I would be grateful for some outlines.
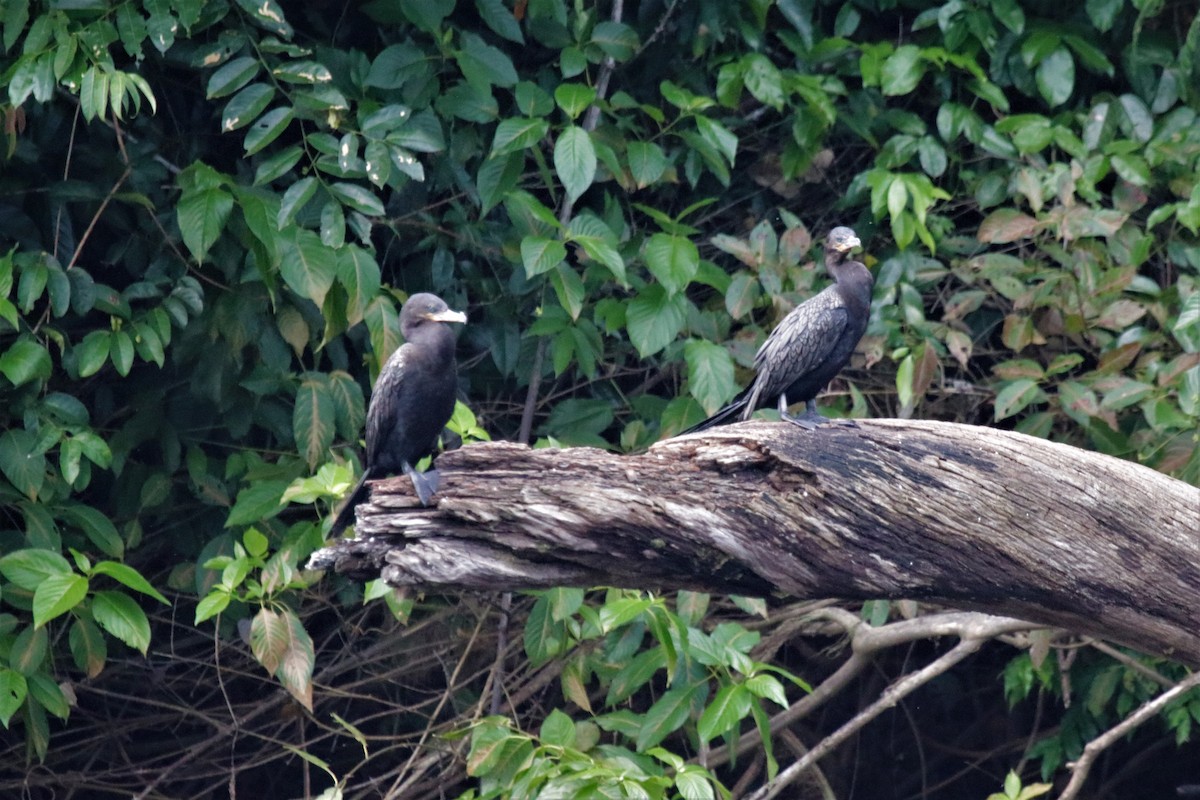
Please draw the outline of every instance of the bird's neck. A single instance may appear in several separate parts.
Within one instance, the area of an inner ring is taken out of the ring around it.
[[[865,308],[869,307],[873,285],[873,278],[869,270],[861,262],[850,260],[838,260],[827,263],[827,269],[836,282],[837,290],[849,305]]]

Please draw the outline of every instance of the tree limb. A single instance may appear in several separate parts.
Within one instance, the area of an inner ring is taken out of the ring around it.
[[[659,442],[643,455],[623,456],[588,448],[534,450],[507,443],[474,444],[438,457],[441,486],[435,507],[420,508],[406,479],[375,482],[371,501],[358,506],[358,538],[340,541],[314,555],[311,566],[380,577],[392,585],[448,590],[602,585],[843,599],[910,598],[1023,619],[1108,639],[1199,666],[1200,658],[1200,490],[1139,465],[1056,443],[995,429],[928,421],[864,420],[857,427],[831,426],[810,433],[782,423],[749,422]]]

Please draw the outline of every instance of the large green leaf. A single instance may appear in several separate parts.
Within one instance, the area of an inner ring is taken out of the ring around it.
[[[31,500],[36,500],[45,478],[46,468],[45,454],[37,448],[37,442],[34,436],[24,429],[14,428],[0,435],[0,470],[13,486]]]
[[[302,297],[310,299],[319,307],[323,306],[326,294],[332,285],[337,272],[338,258],[336,251],[323,244],[316,233],[303,229],[297,229],[293,239],[283,241],[283,254],[280,271],[288,287]]]
[[[333,400],[325,382],[312,379],[307,379],[302,382],[298,390],[293,410],[292,426],[297,449],[312,469],[325,458],[333,441],[335,429],[335,409]]]
[[[883,94],[889,96],[910,94],[917,86],[926,71],[926,63],[918,46],[909,44],[900,46],[883,63],[881,74],[881,87]]]
[[[686,320],[687,302],[683,295],[669,296],[662,286],[647,286],[639,295],[629,301],[626,312],[626,324],[630,339],[643,359],[658,352],[676,339]]]
[[[107,590],[95,592],[92,603],[92,614],[97,624],[116,638],[145,655],[149,645],[151,635],[149,622],[144,612],[131,597],[121,592]]]
[[[0,723],[7,729],[12,716],[21,708],[27,695],[27,682],[25,676],[14,670],[4,667],[0,667]]]
[[[69,646],[76,666],[90,678],[94,678],[102,671],[107,659],[107,645],[102,632],[94,623],[87,619],[79,617],[74,620],[69,633]]]
[[[233,208],[233,197],[227,192],[218,188],[203,188],[193,191],[184,190],[177,207],[177,219],[184,242],[195,259],[199,262],[203,262],[209,251],[224,229]]]
[[[105,575],[134,590],[152,597],[162,603],[168,606],[172,604],[156,589],[134,568],[122,563],[110,561],[101,561],[92,568],[92,575]]]
[[[652,236],[645,246],[644,255],[647,267],[666,291],[668,295],[674,295],[686,288],[696,275],[699,268],[699,253],[695,244],[685,236],[665,233],[657,233]]]
[[[504,120],[497,126],[493,139],[491,150],[491,157],[496,157],[533,146],[545,136],[549,128],[549,123],[542,119],[517,118]]]
[[[50,355],[45,346],[30,337],[23,336],[9,346],[0,357],[0,372],[16,387],[33,380],[44,380],[50,377],[52,370]]]
[[[569,126],[559,136],[554,149],[553,158],[556,171],[570,199],[574,202],[592,183],[596,174],[597,162],[595,149],[587,131],[577,126]]]
[[[684,348],[684,356],[687,363],[689,390],[710,415],[733,397],[737,390],[737,386],[734,380],[734,364],[729,352],[725,348],[711,342],[693,339],[687,342]]]
[[[566,248],[559,240],[543,237],[527,236],[522,239],[520,247],[522,259],[528,277],[533,277],[549,271],[559,265],[566,257]]]
[[[72,574],[71,565],[58,552],[37,548],[28,548],[14,551],[0,557],[0,574],[13,584],[29,592],[35,591],[40,584],[51,576]]]
[[[688,719],[697,703],[701,701],[707,693],[707,682],[695,682],[677,684],[663,694],[645,714],[637,738],[637,750],[643,751],[658,744],[670,734],[679,729]]]
[[[1041,60],[1037,67],[1035,75],[1038,91],[1049,106],[1053,108],[1063,104],[1068,100],[1074,90],[1075,78],[1075,62],[1070,52],[1064,45],[1059,45]]]
[[[366,308],[379,292],[381,283],[380,267],[371,253],[355,245],[347,245],[337,252],[337,279],[345,289],[348,299],[346,313],[347,326],[352,326],[363,320]]]
[[[86,596],[89,584],[84,576],[72,573],[61,573],[47,577],[35,590],[32,603],[33,616],[35,625],[40,626],[74,608],[82,602]]]

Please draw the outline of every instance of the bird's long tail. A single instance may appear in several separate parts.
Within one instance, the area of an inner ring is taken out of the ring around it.
[[[366,482],[371,475],[371,471],[368,467],[363,473],[360,479],[340,509],[331,528],[329,536],[332,539],[340,536],[345,529],[354,522],[354,512],[357,505],[365,499],[368,493]]]
[[[739,396],[708,418],[684,431],[679,436],[698,432],[721,425],[733,423],[739,419],[743,413],[747,402],[748,391],[743,391]]]

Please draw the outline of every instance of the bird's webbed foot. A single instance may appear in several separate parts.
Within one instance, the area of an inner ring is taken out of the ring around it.
[[[404,471],[409,476],[419,500],[422,506],[429,506],[432,497],[436,492],[439,486],[440,478],[436,469],[430,469],[423,473],[419,472],[409,466]]]
[[[814,431],[821,426],[830,423],[832,420],[819,414],[814,410],[808,410],[802,414],[793,416],[785,414],[780,417],[785,421],[810,431]]]
[[[781,407],[781,418],[806,430],[812,431],[823,425],[832,424],[848,427],[858,427],[856,423],[848,419],[831,419],[822,415],[817,411],[815,401],[809,399],[806,403],[806,409],[802,414],[794,416],[784,413]]]

